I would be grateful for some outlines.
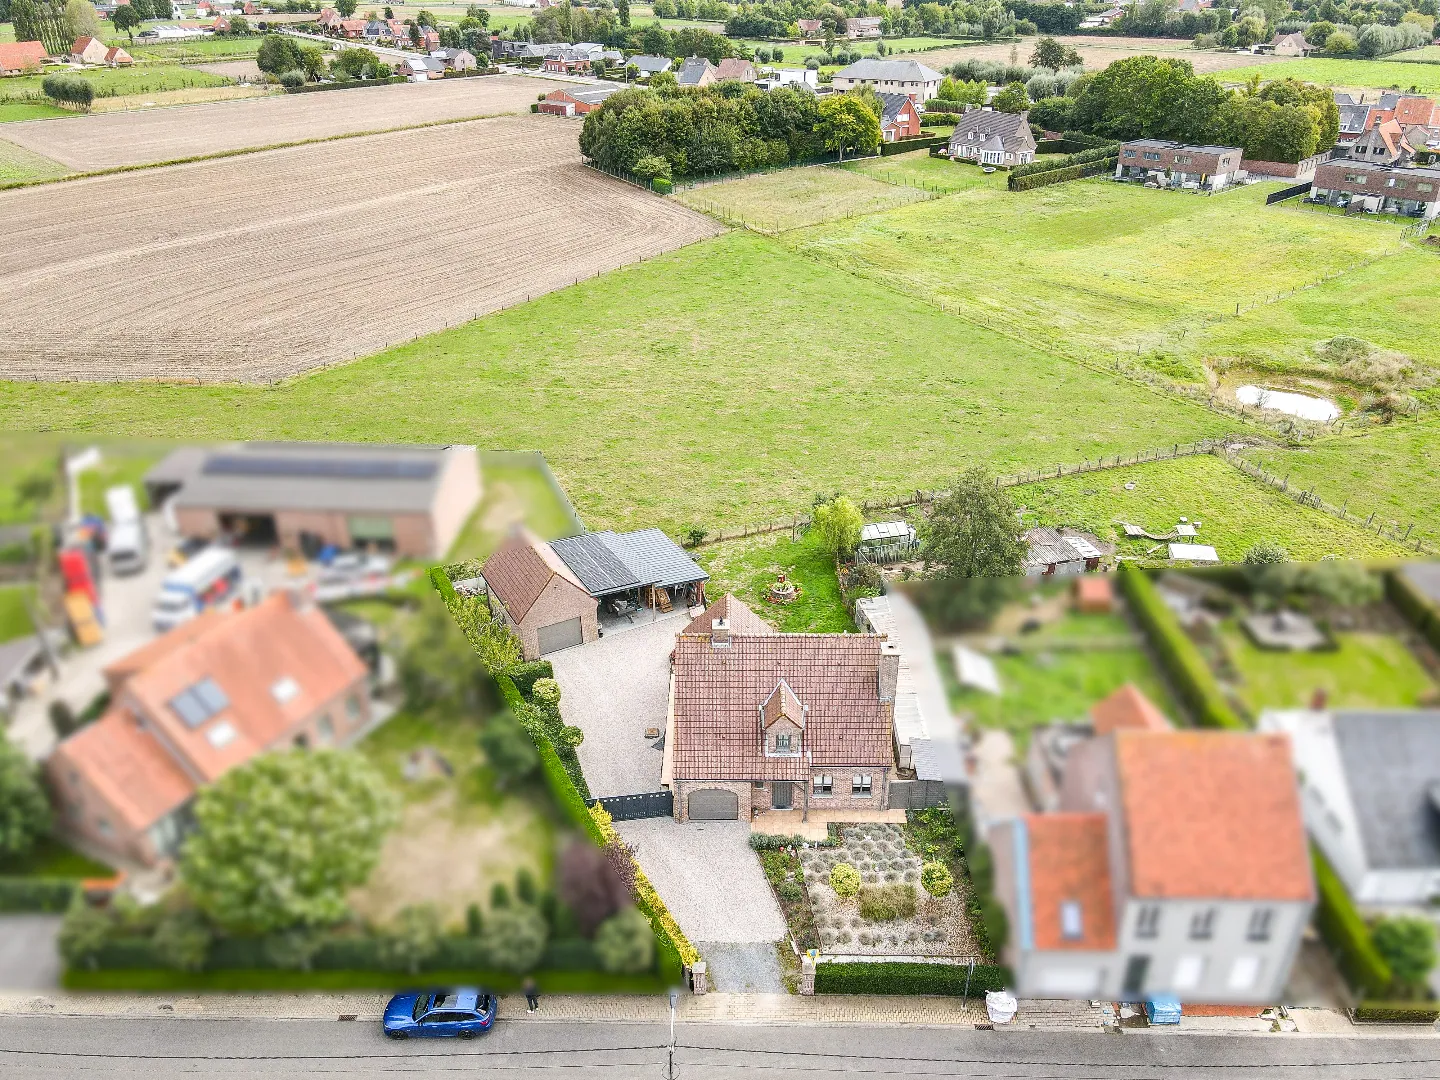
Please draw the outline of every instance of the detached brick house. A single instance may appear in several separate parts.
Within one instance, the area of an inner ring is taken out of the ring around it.
[[[822,810],[887,809],[894,766],[894,710],[900,667],[899,648],[874,634],[776,634],[742,603],[727,594],[690,623],[678,637],[674,651],[662,781],[673,793],[676,820],[748,820],[756,813],[771,809]]]
[[[284,593],[277,593],[242,613],[210,611],[166,634],[104,669],[111,705],[100,719],[61,742],[46,763],[63,829],[123,861],[151,865],[174,854],[189,827],[189,804],[200,788],[261,753],[280,749],[343,745],[366,726],[370,717],[367,667],[319,607],[301,606]]]
[[[1008,113],[985,107],[966,109],[954,127],[947,149],[952,160],[968,160],[983,165],[1011,167],[1032,162],[1038,146],[1028,124],[1028,112]]]
[[[1363,134],[1348,144],[1346,152],[1348,157],[1356,161],[1381,165],[1403,164],[1413,156],[1413,148],[1407,139],[1401,124],[1393,118],[1376,123]]]
[[[503,617],[521,641],[523,656],[527,661],[559,649],[598,639],[598,604],[572,570],[560,559],[551,546],[524,527],[515,530],[483,565],[482,572],[490,597],[492,613]]]
[[[991,826],[989,839],[995,862],[996,893],[1009,917],[1010,932],[1005,954],[1021,996],[1091,998],[1136,1002],[1172,996],[1188,1002],[1257,1005],[1279,1002],[1314,903],[1314,885],[1289,741],[1285,736],[1223,731],[1165,731],[1146,726],[1119,728],[1080,742],[1068,751],[1058,813],[1030,814]]]
[[[741,58],[728,57],[722,59],[716,68],[715,79],[719,81],[734,80],[754,83],[758,78],[758,74],[753,64],[749,61]]]
[[[1121,146],[1114,178],[1158,182],[1160,186],[1179,187],[1193,184],[1201,190],[1219,191],[1240,177],[1243,152],[1242,148],[1204,145],[1192,145],[1162,140],[1142,139],[1125,143]]]
[[[893,142],[900,139],[918,136],[921,130],[921,123],[919,111],[912,98],[903,94],[882,93],[878,95],[882,101],[883,109],[881,120],[882,139],[886,142]]]

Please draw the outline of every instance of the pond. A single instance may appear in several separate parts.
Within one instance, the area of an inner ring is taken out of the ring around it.
[[[1340,409],[1336,404],[1327,399],[1291,392],[1274,390],[1245,384],[1236,389],[1236,397],[1242,404],[1262,407],[1317,422],[1327,422],[1340,416]]]

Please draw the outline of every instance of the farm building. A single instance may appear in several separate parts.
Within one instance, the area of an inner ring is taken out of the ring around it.
[[[609,97],[620,90],[620,86],[602,86],[553,90],[538,106],[538,112],[564,116],[583,116],[599,106]]]
[[[0,43],[0,76],[16,75],[40,70],[47,58],[46,52],[42,43],[38,41]]]
[[[443,78],[445,66],[442,60],[428,56],[407,56],[396,65],[396,70],[398,74],[406,75],[418,81],[423,80],[430,80]]]
[[[480,499],[481,484],[476,449],[468,446],[387,446],[335,443],[255,443],[179,448],[149,471],[143,480],[153,506],[168,502],[180,535],[269,546],[310,554],[329,544],[341,548],[361,547],[418,559],[444,556]]]
[[[880,93],[899,93],[907,95],[922,103],[937,96],[941,74],[914,60],[893,60],[866,58],[849,65],[834,74],[832,84],[836,90],[845,90],[868,86]]]
[[[1028,123],[1028,112],[1007,113],[987,107],[967,108],[953,130],[947,149],[952,160],[968,160],[984,165],[1011,167],[1033,161],[1037,145]]]
[[[1187,187],[1213,191],[1222,189],[1240,177],[1240,165],[1243,154],[1242,148],[1201,145],[1192,145],[1156,139],[1142,139],[1125,143],[1121,146],[1115,174],[1115,178],[1142,181],[1164,187]]]
[[[109,48],[100,38],[83,36],[76,39],[69,54],[69,61],[74,64],[95,65],[104,64]]]

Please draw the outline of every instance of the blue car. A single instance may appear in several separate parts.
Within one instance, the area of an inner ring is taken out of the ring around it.
[[[424,1037],[453,1037],[470,1038],[491,1030],[496,1014],[496,998],[491,994],[471,987],[399,993],[387,1005],[383,1020],[384,1033],[391,1038]]]

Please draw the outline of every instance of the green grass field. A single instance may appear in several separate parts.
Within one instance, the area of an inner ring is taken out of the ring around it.
[[[884,157],[874,157],[848,163],[843,168],[887,183],[904,186],[918,186],[924,189],[946,194],[978,188],[985,188],[1002,191],[1006,188],[1007,173],[998,170],[986,175],[979,166],[930,156],[927,149]]]
[[[1325,86],[1383,89],[1415,90],[1424,94],[1440,93],[1440,66],[1378,60],[1325,59],[1326,58],[1288,59],[1278,63],[1259,64],[1229,69],[1218,73],[1218,77],[1225,83],[1244,82],[1257,73],[1264,80],[1285,77],[1295,78]]]
[[[1362,430],[1293,450],[1255,448],[1245,455],[1277,475],[1288,475],[1291,485],[1314,490],[1321,497],[1336,506],[1347,503],[1351,513],[1378,514],[1378,519],[1404,528],[1413,523],[1417,532],[1440,544],[1440,420],[1432,416],[1417,422],[1403,422]]]
[[[246,38],[217,38],[130,46],[121,35],[121,42],[138,64],[179,64],[250,58],[257,55],[261,38],[257,36]]]
[[[772,42],[755,39],[736,39],[737,43],[753,49],[760,48],[774,49],[777,45],[783,50],[782,64],[800,66],[810,57],[825,55],[824,45],[803,45],[791,42]],[[889,54],[913,53],[918,54],[914,58],[924,62],[923,50],[952,47],[964,43],[964,39],[955,39],[921,36],[891,39],[886,39],[885,43]],[[875,54],[876,40],[848,42],[840,39],[835,46],[837,51],[858,51],[868,56]]]
[[[1390,62],[1440,62],[1440,46],[1431,45],[1391,55],[1386,59]]]
[[[1239,696],[1254,716],[1266,708],[1307,708],[1317,690],[1324,690],[1332,708],[1411,708],[1430,701],[1438,688],[1417,659],[1397,636],[1375,633],[1338,633],[1338,650],[1295,653],[1264,650],[1257,648],[1236,623],[1226,622],[1220,632],[1226,653],[1239,676]]]
[[[1016,335],[1036,345],[1110,361],[1119,354],[1180,349],[1186,335],[1250,305],[1399,247],[1399,228],[1265,208],[1263,196],[1274,187],[1260,184],[1210,197],[1154,190],[1097,179],[1067,183],[1019,194],[983,187],[895,211],[827,225],[789,237],[802,253],[857,271],[901,290],[937,298],[966,317]]]
[[[98,68],[64,73],[88,79],[95,84],[97,96],[123,96],[183,89],[194,87],[210,87],[227,85],[232,81],[213,74],[175,65],[137,65],[132,68]],[[6,79],[0,87],[0,94],[8,96],[42,92],[43,75],[27,75]]]
[[[66,174],[71,171],[67,166],[4,140],[0,138],[0,184],[18,181],[49,179]]]
[[[1329,556],[1356,558],[1404,556],[1404,548],[1312,507],[1302,506],[1212,455],[1199,455],[1065,477],[1011,488],[1015,501],[1027,510],[1026,523],[1081,527],[1118,544],[1118,553],[1138,557],[1148,555],[1163,560],[1169,557],[1165,545],[1148,540],[1125,539],[1121,523],[1134,524],[1161,536],[1172,530],[1182,516],[1202,523],[1195,542],[1214,546],[1223,560],[1239,560],[1253,544],[1266,540],[1283,546],[1294,560],[1316,560]]]
[[[737,525],[806,509],[815,490],[837,488],[861,499],[944,485],[969,462],[985,461],[998,471],[1148,447],[1231,430],[1235,421],[1055,357],[947,315],[874,282],[792,254],[764,237],[736,231],[363,360],[275,387],[0,383],[0,429],[74,431],[183,440],[268,437],[477,443],[493,449],[542,448],[589,527]]]
[[[700,549],[695,558],[711,575],[706,594],[712,600],[731,592],[782,632],[834,633],[855,631],[855,625],[841,595],[833,558],[806,536],[794,542],[787,533],[724,542]],[[780,572],[801,589],[800,595],[788,605],[771,604],[766,595]]]
[[[786,170],[691,189],[681,193],[678,198],[695,209],[762,231],[772,233],[867,214],[925,199],[926,193],[916,188],[887,183],[840,168],[813,166]]]
[[[12,102],[0,101],[0,123],[73,116],[79,115],[73,111],[61,108],[45,102]]]

